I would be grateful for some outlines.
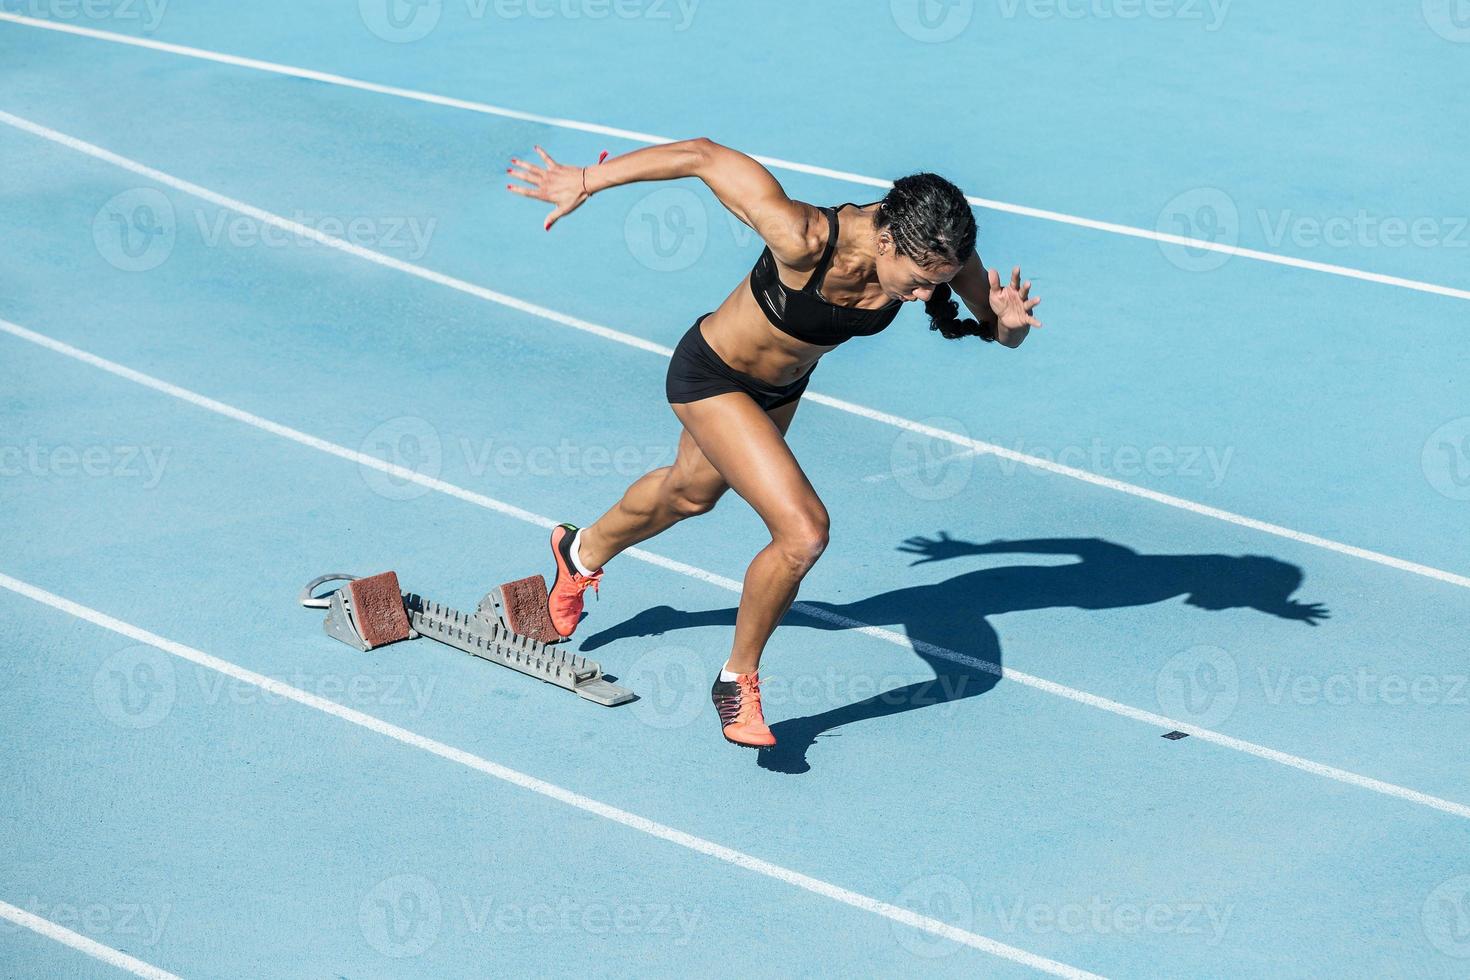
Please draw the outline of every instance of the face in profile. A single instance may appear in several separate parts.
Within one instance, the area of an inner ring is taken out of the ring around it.
[[[880,234],[880,251],[876,258],[877,275],[884,292],[890,299],[925,302],[931,297],[936,286],[949,282],[960,272],[960,264],[944,262],[925,267],[910,257],[898,252],[886,231]]]

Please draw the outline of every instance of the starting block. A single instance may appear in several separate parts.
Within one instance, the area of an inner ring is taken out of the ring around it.
[[[496,587],[480,601],[474,614],[466,613],[400,589],[395,571],[363,578],[344,573],[330,573],[315,578],[303,588],[298,599],[303,607],[326,609],[325,633],[363,652],[398,641],[425,637],[579,694],[583,698],[609,707],[635,700],[635,693],[604,678],[598,662],[551,646],[541,637],[554,635],[547,616],[535,616],[537,586],[542,610],[546,604],[546,585],[540,575]],[[319,598],[313,594],[322,584],[342,580],[349,584]],[[535,630],[537,636],[520,635],[512,626]]]

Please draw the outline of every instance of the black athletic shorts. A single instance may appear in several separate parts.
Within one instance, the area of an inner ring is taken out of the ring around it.
[[[763,410],[767,412],[801,398],[813,371],[786,385],[773,385],[729,367],[709,345],[701,334],[700,323],[711,314],[707,313],[698,318],[676,346],[666,377],[666,395],[670,404],[683,404],[729,392],[739,391],[747,393]]]

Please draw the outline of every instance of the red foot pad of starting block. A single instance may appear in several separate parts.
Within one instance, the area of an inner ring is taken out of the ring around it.
[[[498,593],[495,599],[497,610],[508,628],[515,634],[531,638],[542,643],[557,643],[563,639],[552,625],[549,610],[548,590],[543,575],[538,574],[499,585],[493,594]]]
[[[411,631],[396,573],[390,571],[352,581],[348,586],[358,629],[369,649],[410,638]]]

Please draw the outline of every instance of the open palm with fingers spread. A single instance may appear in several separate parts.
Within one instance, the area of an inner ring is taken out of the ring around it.
[[[1020,266],[1015,266],[1009,284],[1002,286],[998,271],[994,269],[989,269],[989,281],[990,287],[989,300],[991,308],[998,318],[1000,326],[1010,329],[1025,327],[1042,327],[1041,323],[1032,316],[1032,312],[1041,300],[1030,296],[1031,281],[1022,282]]]
[[[552,204],[553,210],[544,221],[544,229],[549,230],[556,221],[575,210],[590,197],[586,176],[587,168],[567,166],[556,162],[537,144],[534,149],[543,162],[541,166],[512,157],[507,173],[530,186],[507,184],[507,189],[515,193]],[[598,163],[606,159],[607,151],[602,151]]]

